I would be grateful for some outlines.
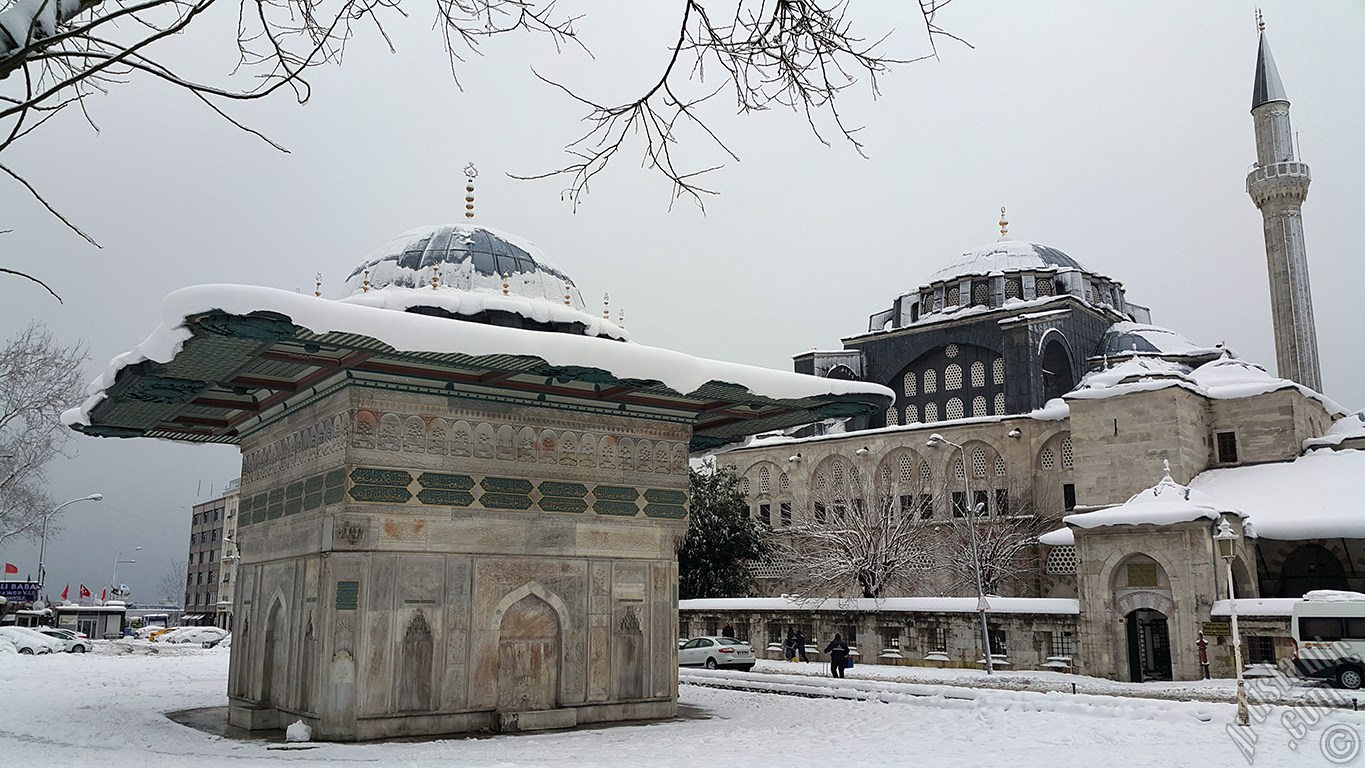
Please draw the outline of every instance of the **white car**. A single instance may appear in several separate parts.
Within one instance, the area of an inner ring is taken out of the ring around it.
[[[28,628],[13,626],[0,627],[0,636],[6,637],[12,641],[20,654],[30,655],[46,654],[63,651],[65,647],[55,639]]]
[[[206,627],[189,627],[176,630],[161,637],[158,641],[176,644],[200,644],[221,639],[228,634],[227,630],[215,627],[204,626]]]
[[[77,633],[71,630],[58,628],[45,627],[37,629],[40,633],[48,636],[62,643],[64,651],[70,653],[88,653],[92,648],[91,641],[87,638],[82,637]]]
[[[17,647],[13,641],[7,637],[3,636],[0,636],[0,655],[13,654],[18,654]]]
[[[703,666],[708,669],[715,669],[719,667],[729,667],[747,671],[751,671],[755,663],[755,656],[750,645],[732,638],[716,636],[691,638],[678,650],[678,662],[680,666]]]

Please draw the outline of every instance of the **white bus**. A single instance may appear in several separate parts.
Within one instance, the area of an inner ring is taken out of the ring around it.
[[[1306,593],[1303,600],[1294,604],[1291,613],[1291,631],[1295,646],[1293,662],[1297,674],[1304,677],[1324,679],[1341,688],[1358,689],[1365,685],[1365,594],[1323,590]]]

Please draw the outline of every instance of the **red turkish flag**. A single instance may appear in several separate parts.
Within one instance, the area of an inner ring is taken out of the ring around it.
[[[19,571],[18,567],[12,564],[7,562],[5,563],[4,572],[6,574],[17,574]]]
[[[107,589],[103,589],[105,590],[102,590],[101,599],[102,602],[107,600]]]
[[[63,592],[61,593],[61,597],[64,601],[68,600],[69,586],[69,582],[64,588]]]
[[[79,590],[79,596],[82,598],[87,598],[91,597],[91,592],[84,586],[86,585],[81,584]]]

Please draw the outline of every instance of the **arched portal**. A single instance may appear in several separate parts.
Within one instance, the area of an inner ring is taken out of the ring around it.
[[[1052,334],[1043,346],[1041,358],[1043,381],[1044,401],[1060,397],[1074,388],[1075,382],[1070,354],[1059,335]]]
[[[1344,567],[1338,558],[1327,548],[1317,544],[1307,543],[1296,548],[1286,556],[1281,571],[1280,595],[1286,597],[1297,597],[1313,590],[1348,590],[1348,585]]]
[[[558,683],[560,674],[561,636],[558,617],[552,605],[534,594],[529,594],[514,603],[503,615],[499,629],[498,710],[502,712],[516,712],[558,708]]]
[[[1130,677],[1133,682],[1160,680],[1168,681],[1172,679],[1172,664],[1168,623],[1165,613],[1150,609],[1136,609],[1125,616]]]
[[[266,706],[276,708],[283,702],[284,684],[287,674],[287,646],[284,623],[284,610],[281,602],[277,599],[272,605],[268,615],[263,642],[261,686],[261,703]]]

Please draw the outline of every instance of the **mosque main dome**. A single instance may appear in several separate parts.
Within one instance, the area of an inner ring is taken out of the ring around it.
[[[1064,269],[1085,270],[1077,261],[1065,253],[1053,247],[1022,241],[1001,241],[988,244],[967,252],[957,259],[930,275],[927,282],[931,284],[956,278],[1025,271],[1056,271]]]
[[[373,251],[346,279],[344,301],[495,324],[627,339],[626,331],[602,317],[587,313],[584,297],[572,279],[533,243],[497,229],[469,222],[411,228]]]

